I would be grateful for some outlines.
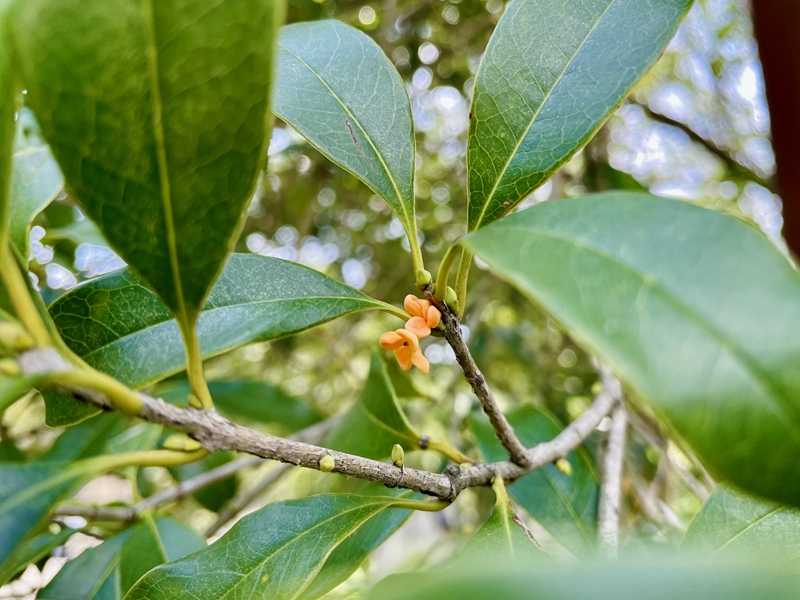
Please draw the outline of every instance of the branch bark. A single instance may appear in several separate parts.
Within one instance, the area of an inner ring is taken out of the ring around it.
[[[527,466],[529,459],[526,448],[517,437],[512,427],[500,409],[483,375],[477,366],[463,337],[459,318],[445,305],[436,300],[430,290],[425,290],[426,297],[439,308],[442,314],[442,321],[445,327],[445,338],[453,350],[457,361],[464,373],[465,378],[478,398],[485,413],[488,417],[498,438],[508,453],[513,463],[520,466]]]
[[[603,367],[602,377],[606,390],[614,400],[614,406],[611,416],[611,424],[604,459],[598,511],[598,532],[600,553],[608,560],[616,560],[618,555],[619,535],[619,517],[621,505],[621,482],[628,421],[627,411],[619,382]]]
[[[609,394],[601,393],[590,408],[552,440],[525,451],[525,467],[510,461],[485,463],[467,467],[451,464],[442,474],[438,474],[406,467],[403,471],[394,465],[331,450],[296,440],[286,439],[256,431],[229,421],[213,410],[183,409],[139,392],[142,403],[140,418],[186,433],[198,441],[209,451],[237,451],[298,466],[319,470],[321,458],[331,456],[334,460],[333,472],[383,484],[387,486],[408,489],[446,500],[453,500],[467,487],[488,486],[496,475],[510,481],[566,455],[586,439],[612,408],[613,400]],[[52,348],[40,348],[23,353],[17,361],[25,375],[50,374],[52,379],[56,379],[58,373],[73,368]],[[104,407],[111,405],[110,399],[90,390],[76,390],[91,402]]]

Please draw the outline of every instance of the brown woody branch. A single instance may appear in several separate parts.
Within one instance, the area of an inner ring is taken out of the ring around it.
[[[517,437],[512,427],[500,409],[483,375],[476,364],[463,337],[459,318],[445,305],[440,302],[433,296],[432,291],[428,289],[425,293],[427,298],[438,307],[442,314],[442,319],[445,329],[445,338],[453,350],[457,361],[464,373],[465,378],[480,401],[483,410],[488,417],[493,428],[498,438],[508,453],[513,463],[522,467],[527,466],[529,459],[526,448]]]
[[[143,408],[138,416],[148,421],[185,432],[198,441],[209,451],[237,451],[298,466],[319,470],[321,458],[331,456],[334,461],[333,472],[384,484],[390,487],[400,487],[443,499],[453,500],[467,487],[488,486],[497,474],[506,480],[513,480],[533,470],[563,457],[586,439],[612,408],[613,400],[607,393],[601,393],[589,409],[555,438],[525,451],[525,466],[506,461],[479,464],[467,467],[451,465],[441,474],[408,468],[402,470],[394,465],[331,450],[300,441],[287,439],[259,432],[229,421],[213,410],[183,409],[139,392]],[[18,357],[22,372],[28,375],[48,373],[56,381],[58,373],[71,368],[53,348],[43,348],[26,352]],[[79,393],[95,404],[106,407],[112,404],[110,400],[87,390],[66,389]]]

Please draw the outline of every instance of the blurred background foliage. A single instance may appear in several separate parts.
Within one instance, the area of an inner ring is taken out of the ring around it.
[[[751,221],[781,248],[781,201],[769,188],[775,168],[761,69],[746,0],[698,0],[662,59],[590,144],[520,206],[607,189],[643,189],[708,205]],[[288,22],[333,18],[362,29],[380,45],[407,83],[417,129],[416,183],[417,211],[427,268],[433,271],[447,246],[466,230],[465,157],[469,99],[481,54],[506,5],[502,0],[388,0],[368,4],[347,0],[291,0]],[[276,121],[268,169],[260,179],[237,250],[278,257],[306,264],[380,299],[400,305],[406,294],[415,292],[407,243],[401,225],[386,205],[355,178],[326,160],[289,127]],[[263,382],[261,396],[250,387],[239,413],[268,430],[286,434],[303,424],[341,412],[358,399],[379,334],[398,325],[391,317],[372,313],[341,319],[292,338],[250,346],[208,362],[209,380]],[[574,419],[590,402],[598,387],[595,366],[564,332],[513,289],[490,276],[479,264],[472,274],[465,324],[474,354],[505,410],[525,403],[548,408],[564,423]],[[623,549],[672,548],[713,485],[700,466],[644,412],[635,413],[624,482]],[[48,303],[72,287],[124,265],[65,192],[40,216],[32,232],[30,266]],[[392,571],[417,567],[448,556],[482,523],[493,501],[488,490],[467,490],[452,509],[440,514],[417,513],[348,583],[328,595],[332,598],[354,597],[372,581]],[[387,361],[403,407],[418,432],[444,438],[473,457],[479,456],[467,422],[476,403],[443,339],[429,338],[422,344],[432,365],[431,376],[402,373],[393,361]],[[17,461],[45,454],[62,431],[45,428],[42,400],[33,395],[7,410],[0,428],[0,459]],[[230,498],[253,488],[274,465],[264,464],[169,508],[201,533],[215,522],[217,510]],[[255,496],[249,507],[328,490],[355,489],[363,484],[297,469]],[[85,496],[95,502],[137,499],[192,474],[148,469],[129,478],[133,484],[105,479],[106,497]],[[152,426],[133,423],[120,416],[100,415],[124,442],[153,436]],[[32,115],[22,112],[23,144],[42,144]],[[416,453],[407,461],[430,470],[442,466],[436,455]],[[264,402],[271,402],[276,414],[261,415]],[[101,537],[109,531],[97,525],[91,532]],[[80,551],[80,544],[64,551],[69,555]],[[232,457],[220,456],[208,468]]]

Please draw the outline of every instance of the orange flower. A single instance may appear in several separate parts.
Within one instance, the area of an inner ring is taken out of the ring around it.
[[[421,299],[409,294],[405,299],[404,304],[405,310],[413,316],[407,321],[405,328],[383,334],[380,339],[380,345],[385,349],[394,351],[396,357],[402,369],[408,371],[412,365],[417,367],[424,374],[428,374],[430,366],[428,361],[422,353],[419,344],[419,340],[429,336],[432,328],[436,327],[442,318],[439,310],[432,306],[428,300]]]
[[[406,371],[415,365],[424,374],[428,374],[430,365],[427,359],[422,353],[419,343],[418,337],[413,333],[405,329],[399,329],[393,332],[388,332],[383,334],[380,339],[380,345],[385,349],[394,351],[396,357],[402,369]]]

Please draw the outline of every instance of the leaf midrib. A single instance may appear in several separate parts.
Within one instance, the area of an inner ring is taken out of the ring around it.
[[[616,0],[610,0],[606,8],[596,21],[565,66],[543,99],[540,105],[534,113],[529,123],[516,143],[514,148],[498,176],[489,194],[484,202],[482,209],[475,226],[475,230],[479,229],[486,213],[489,205],[511,163],[528,134],[533,125],[555,90],[561,82],[564,76],[591,36],[593,34]],[[478,95],[476,93],[473,98],[473,104]]]
[[[333,98],[338,102],[344,111],[352,120],[367,141],[370,147],[380,163],[395,192],[405,220],[409,224],[413,224],[413,218],[409,218],[405,200],[394,177],[384,159],[382,155],[378,150],[370,135],[367,134],[360,121],[352,112],[339,96],[315,70],[300,57],[283,46],[278,41],[277,46],[293,57],[311,72],[330,93]],[[379,193],[378,190],[373,190]]]
[[[360,298],[356,297],[316,296],[309,296],[300,298],[263,300],[259,301],[231,304],[208,309],[202,311],[201,316],[223,310],[228,310],[241,307],[261,305],[266,305],[279,302],[292,302],[306,300],[354,300],[372,304],[372,306],[367,306],[352,311],[353,313],[369,310],[376,310],[381,308],[383,304],[368,297]],[[89,352],[80,357],[84,359],[108,347],[113,345],[126,338],[143,333],[150,329],[165,325],[176,319],[170,318],[147,326],[119,337],[112,341],[94,348]],[[92,318],[82,315],[69,315],[76,318],[92,320]],[[70,313],[60,313],[67,316]]]
[[[142,0],[142,14],[145,31],[146,51],[152,108],[152,117],[153,133],[155,142],[162,202],[164,211],[167,244],[178,309],[176,316],[182,331],[190,325],[180,275],[180,263],[177,251],[177,244],[172,203],[163,121],[163,107],[159,82],[158,53],[157,49],[153,0]]]
[[[304,537],[318,528],[338,518],[353,512],[363,509],[384,504],[384,509],[389,507],[391,502],[384,501],[367,503],[346,510],[336,514],[319,522],[283,543],[270,554],[262,559],[258,564],[245,573],[241,573],[242,578],[226,591],[224,595],[219,598],[219,600],[224,600],[240,585],[244,582],[258,569],[262,567],[277,554],[286,548]],[[360,525],[383,509],[380,509],[374,513],[371,513],[357,524],[349,531],[353,531]],[[331,548],[325,558],[348,536],[340,537],[339,542]],[[297,598],[305,589],[307,584],[292,597]],[[320,565],[320,570],[324,562],[324,558]],[[308,583],[314,578],[312,577]]]
[[[701,313],[699,313],[682,301],[656,279],[601,249],[576,238],[534,228],[514,226],[506,226],[506,230],[522,233],[528,236],[534,234],[564,242],[574,247],[595,255],[630,273],[640,280],[642,285],[659,293],[675,310],[704,331],[719,344],[720,349],[734,358],[760,387],[768,392],[766,397],[772,400],[785,420],[786,427],[792,434],[796,442],[800,444],[800,422],[796,411],[791,405],[791,401],[771,380],[758,364],[752,359]],[[506,268],[499,267],[509,278],[524,287],[525,282]],[[589,339],[594,336],[584,336]]]

